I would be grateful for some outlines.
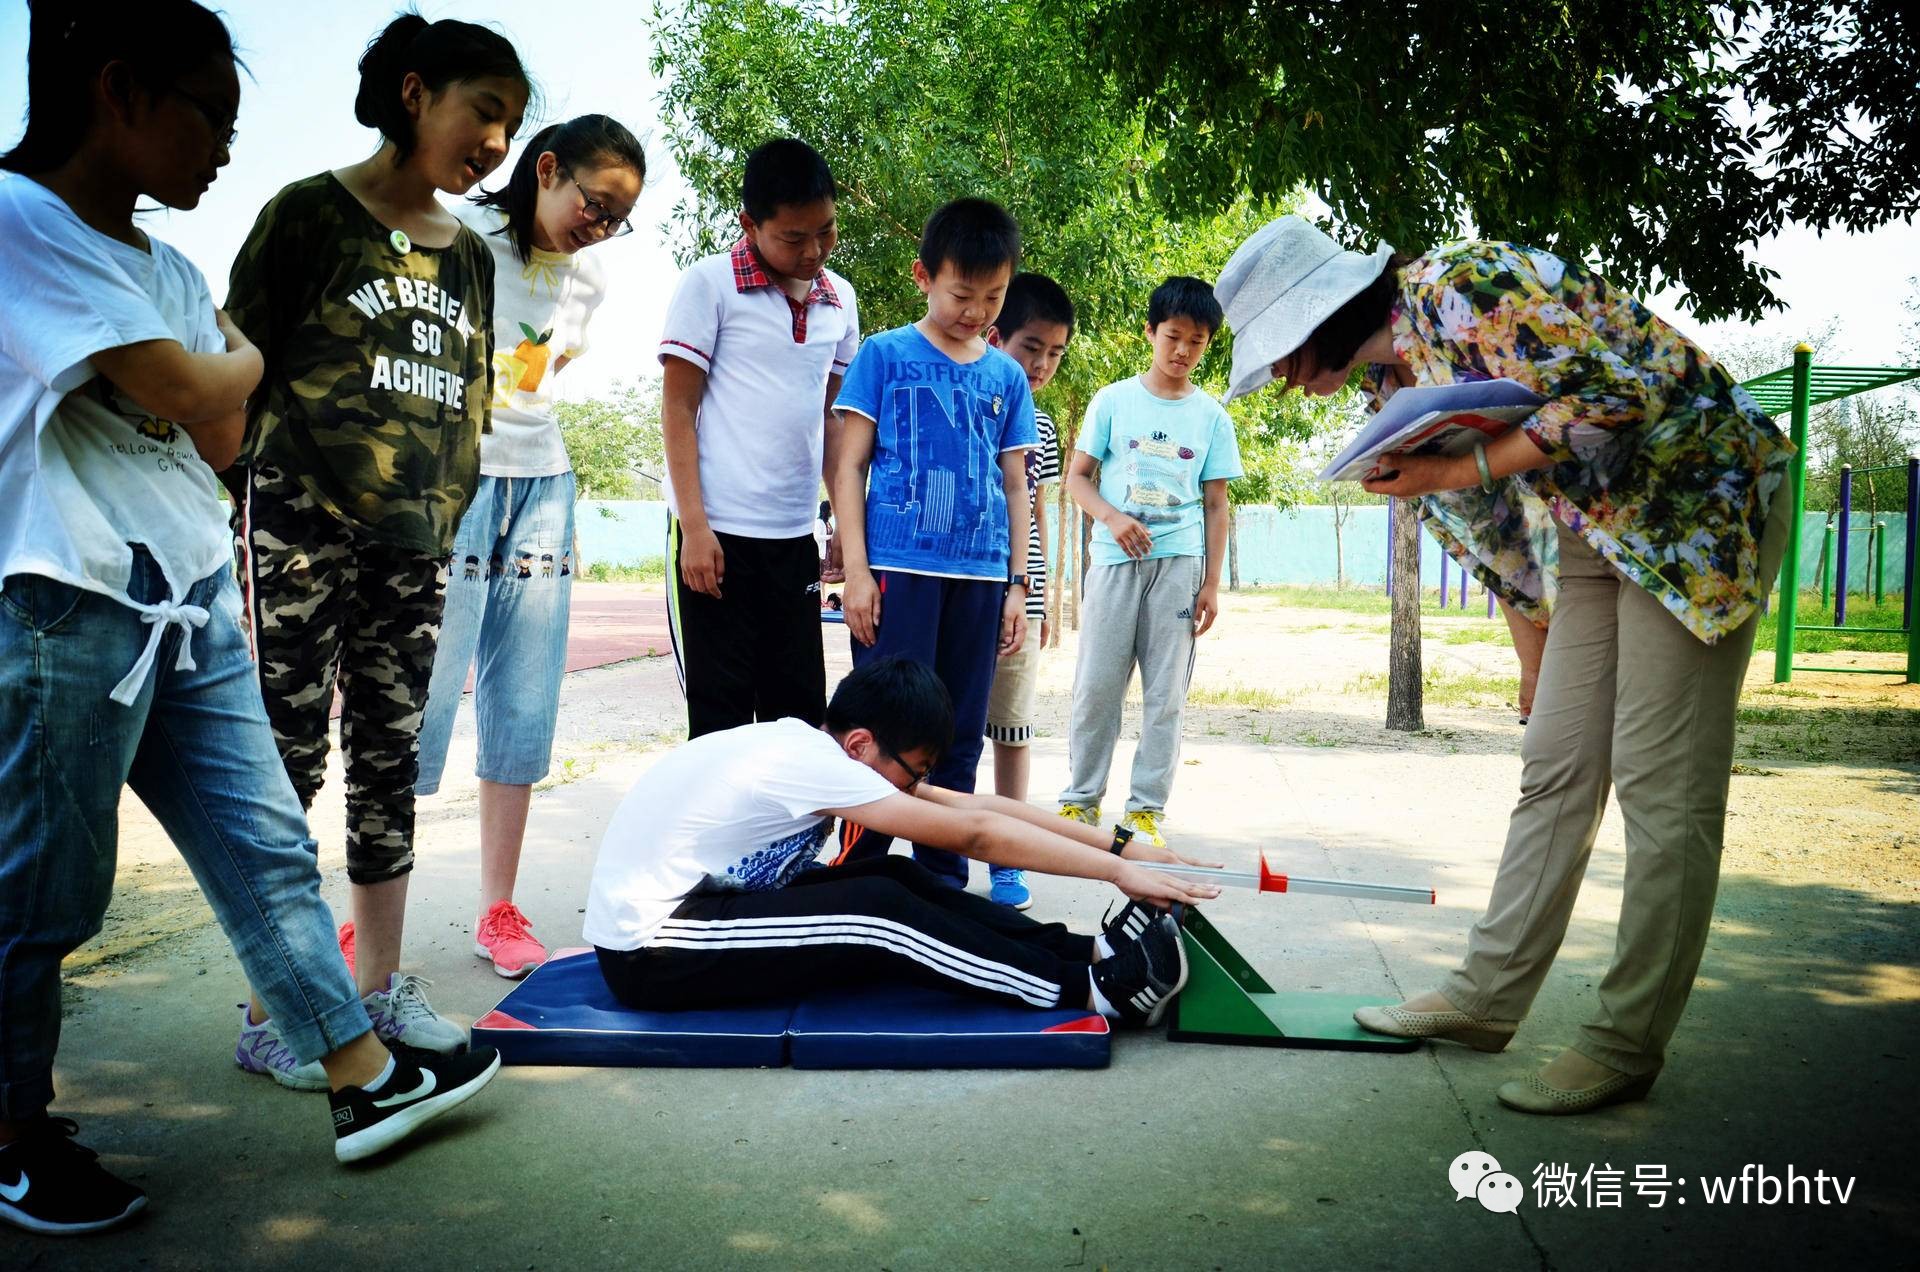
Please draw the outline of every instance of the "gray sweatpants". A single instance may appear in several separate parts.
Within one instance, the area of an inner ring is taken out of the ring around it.
[[[1184,707],[1194,662],[1193,606],[1205,572],[1203,557],[1171,556],[1088,568],[1069,739],[1071,783],[1058,800],[1095,808],[1104,795],[1132,668],[1140,668],[1143,702],[1142,736],[1135,754],[1127,810],[1165,810],[1179,756]]]

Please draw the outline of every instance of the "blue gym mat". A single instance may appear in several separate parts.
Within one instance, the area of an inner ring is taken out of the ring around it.
[[[593,950],[563,950],[513,988],[494,1009],[473,1024],[472,1042],[498,1048],[504,1063],[623,1067],[776,1067],[790,1063],[797,1068],[1100,1068],[1109,1062],[1110,1032],[1105,1018],[1082,1010],[1033,1010],[904,985],[820,994],[798,1002],[778,1002],[721,1010],[647,1013],[619,1005],[604,985]]]
[[[593,949],[562,951],[525,978],[471,1028],[472,1042],[498,1048],[504,1063],[595,1066],[724,1067],[778,1067],[786,1064],[786,1030],[792,1006],[780,1004],[723,1010],[664,1013],[638,1011],[618,1003],[606,986]]]
[[[960,996],[910,985],[886,985],[858,991],[825,992],[796,1004],[788,1028],[790,1064],[800,1069],[899,1068],[1103,1068],[1110,1062],[1110,1030],[1105,1017],[1083,1010],[1039,1010]]]

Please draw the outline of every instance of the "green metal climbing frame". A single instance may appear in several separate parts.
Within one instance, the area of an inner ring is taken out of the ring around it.
[[[1799,630],[1864,630],[1805,627],[1797,623],[1799,565],[1805,498],[1808,418],[1813,406],[1920,378],[1920,367],[1850,367],[1813,365],[1813,348],[1804,342],[1796,348],[1792,365],[1745,382],[1745,387],[1763,409],[1776,416],[1788,415],[1795,453],[1791,465],[1792,514],[1788,542],[1779,580],[1779,633],[1776,648],[1775,682],[1788,682],[1794,670],[1795,636]],[[1903,583],[1907,600],[1905,627],[1886,631],[1904,631],[1907,649],[1905,681],[1920,684],[1920,603],[1916,603],[1914,570],[1909,569]],[[1908,491],[1908,543],[1914,542],[1920,492]],[[1881,672],[1877,669],[1801,667],[1805,671]]]

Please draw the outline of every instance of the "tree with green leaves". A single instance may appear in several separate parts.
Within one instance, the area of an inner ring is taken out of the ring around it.
[[[584,401],[555,403],[554,412],[575,476],[579,499],[629,499],[639,493],[643,481],[657,488],[665,461],[660,419],[660,380],[655,376],[633,384],[615,382],[609,395]]]
[[[1247,0],[1235,5],[1168,5],[1155,0],[1092,0],[1093,58],[1141,103],[1157,159],[1141,178],[1169,208],[1184,216],[1305,187],[1323,197],[1348,237],[1417,251],[1464,234],[1523,242],[1596,264],[1614,281],[1643,291],[1674,284],[1702,320],[1735,315],[1754,320],[1778,303],[1769,286],[1774,273],[1748,254],[1751,246],[1789,222],[1864,230],[1920,212],[1920,54],[1912,5],[1897,0],[1734,2],[1635,0],[1523,10],[1490,0],[1410,4],[1385,0]]]
[[[1079,313],[1078,331],[1060,372],[1043,397],[1069,451],[1093,391],[1146,368],[1145,299],[1164,277],[1178,272],[1213,279],[1242,237],[1293,203],[1288,191],[1225,202],[1201,216],[1176,220],[1146,196],[1142,178],[1159,160],[1159,147],[1147,140],[1141,110],[1084,59],[1085,5],[1027,0],[929,0],[909,6],[878,0],[666,0],[653,12],[654,70],[663,80],[663,114],[670,146],[691,194],[674,212],[678,258],[687,262],[737,237],[738,183],[745,154],[769,136],[797,135],[823,152],[840,183],[840,241],[831,262],[858,290],[863,328],[872,331],[913,321],[925,311],[909,275],[923,222],[937,206],[962,194],[992,198],[1016,214],[1023,227],[1026,267],[1052,276],[1066,288]],[[1281,452],[1298,444],[1324,416],[1270,394],[1232,408],[1250,473],[1235,497],[1274,498],[1291,488],[1275,482]],[[1223,393],[1230,350],[1223,336],[1196,378],[1217,396]],[[1056,562],[1085,536],[1074,536],[1062,483]]]

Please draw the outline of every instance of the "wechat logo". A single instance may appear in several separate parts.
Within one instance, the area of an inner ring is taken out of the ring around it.
[[[1459,1154],[1448,1167],[1448,1179],[1454,1191],[1456,1202],[1472,1198],[1477,1199],[1484,1208],[1494,1213],[1515,1213],[1525,1198],[1525,1188],[1516,1177],[1503,1171],[1497,1160],[1486,1152],[1475,1150]]]

